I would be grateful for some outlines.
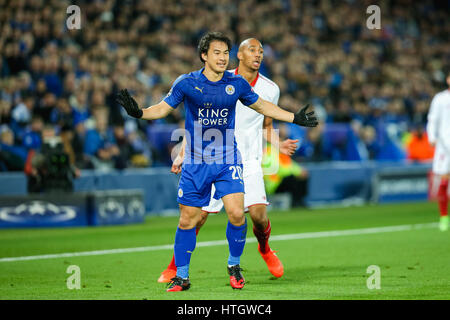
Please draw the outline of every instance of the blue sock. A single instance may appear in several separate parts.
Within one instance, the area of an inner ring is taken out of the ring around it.
[[[229,244],[229,253],[228,264],[229,266],[234,265],[240,264],[240,258],[243,252],[246,240],[247,228],[247,221],[245,218],[245,223],[241,226],[235,226],[228,221],[226,232],[226,236]]]
[[[176,275],[182,278],[189,278],[189,266],[191,255],[195,248],[196,244],[196,228],[188,229],[185,230],[178,227],[176,232],[174,248],[175,264],[177,267],[177,273]]]

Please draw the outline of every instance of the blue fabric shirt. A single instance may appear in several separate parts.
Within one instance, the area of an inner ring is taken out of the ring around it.
[[[115,143],[114,139],[112,135],[111,131],[109,131],[103,135],[95,129],[91,129],[86,132],[84,147],[84,152],[89,155],[97,155],[98,151],[108,147]]]
[[[31,131],[26,132],[23,138],[23,146],[27,149],[31,149],[38,150],[41,148],[42,144],[42,139],[40,134],[36,132],[29,130]]]
[[[243,104],[248,106],[253,104],[260,98],[253,90],[250,85],[242,76],[226,71],[221,80],[215,82],[209,81],[203,73],[203,69],[182,75],[175,81],[164,101],[175,109],[183,101],[186,114],[185,126],[187,142],[186,149],[185,163],[222,163],[241,162],[234,135],[236,102],[240,100]]]

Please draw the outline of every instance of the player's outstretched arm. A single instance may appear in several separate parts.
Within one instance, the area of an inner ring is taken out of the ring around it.
[[[148,120],[153,120],[162,118],[166,117],[169,113],[173,111],[173,108],[165,102],[163,101],[155,105],[149,107],[145,109],[140,109],[137,103],[133,97],[128,93],[127,89],[122,89],[117,96],[116,100],[119,104],[123,106],[129,116],[136,118]]]
[[[315,116],[313,111],[305,113],[309,106],[309,103],[295,114],[282,109],[276,105],[272,103],[261,98],[259,98],[254,104],[250,105],[251,108],[260,113],[268,117],[285,122],[294,123],[300,126],[310,127],[314,127],[318,125],[317,119]]]

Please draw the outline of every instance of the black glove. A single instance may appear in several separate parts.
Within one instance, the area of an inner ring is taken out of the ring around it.
[[[142,118],[143,114],[143,112],[138,106],[138,105],[128,92],[127,89],[122,89],[117,96],[116,101],[118,103],[124,107],[128,115],[133,117],[136,118]]]
[[[294,123],[300,126],[311,127],[315,127],[318,125],[318,121],[316,117],[314,115],[314,111],[307,113],[306,112],[309,106],[309,104],[306,105],[306,106],[301,109],[301,110],[294,114],[294,118],[293,123]]]

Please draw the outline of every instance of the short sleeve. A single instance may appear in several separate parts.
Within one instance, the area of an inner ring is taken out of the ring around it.
[[[258,94],[255,93],[250,85],[245,79],[241,78],[239,83],[240,89],[240,94],[239,99],[244,105],[249,106],[255,103],[259,98]]]
[[[431,143],[435,143],[437,140],[440,121],[440,112],[439,95],[436,95],[433,99],[431,103],[431,104],[427,118],[428,122],[427,123],[427,131],[428,139]]]
[[[280,90],[278,86],[276,85],[275,84],[276,88],[276,89],[274,93],[275,93],[273,98],[271,102],[276,105],[278,105],[278,103],[280,95]]]
[[[184,96],[183,83],[186,81],[181,81],[186,78],[184,76],[180,76],[180,77],[176,79],[170,90],[167,95],[163,100],[164,101],[172,107],[175,108],[184,100]]]

